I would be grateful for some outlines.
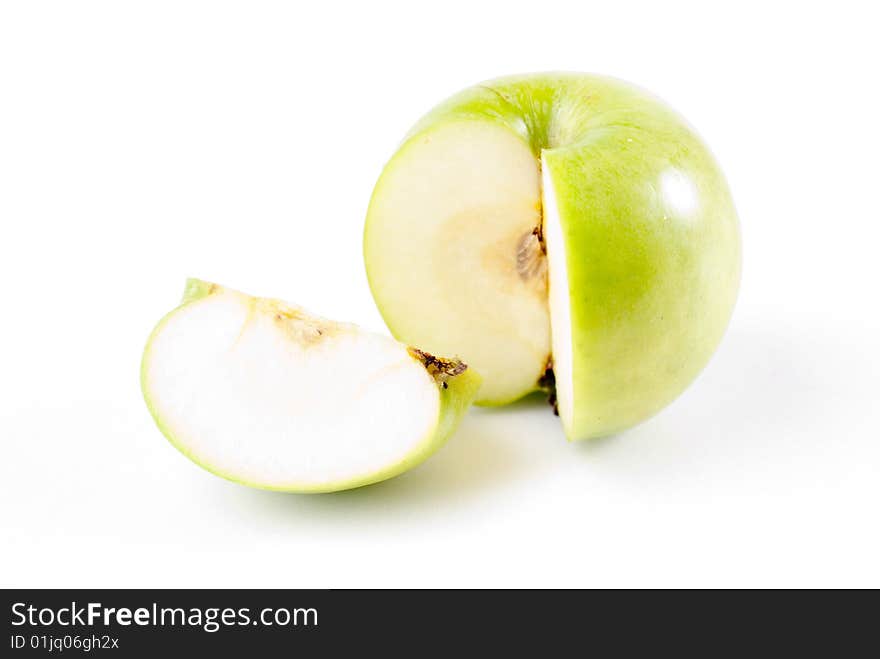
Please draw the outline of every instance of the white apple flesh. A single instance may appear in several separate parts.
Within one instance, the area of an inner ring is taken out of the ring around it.
[[[371,258],[370,279],[386,321],[396,336],[422,336],[438,354],[471,354],[484,383],[479,397],[486,403],[507,403],[532,390],[546,369],[551,347],[547,299],[546,267],[535,230],[541,221],[541,180],[533,155],[523,142],[501,126],[474,122],[457,122],[439,127],[409,142],[396,156],[393,165],[387,169],[372,200],[366,251]]]
[[[161,321],[149,339],[142,364],[142,386],[147,404],[161,430],[179,450],[206,469],[229,479],[260,488],[299,492],[325,492],[351,488],[392,477],[424,460],[446,440],[469,405],[479,385],[479,377],[458,360],[441,360],[382,336],[363,331],[354,326],[325,320],[279,300],[252,297],[214,284],[191,279],[183,303]]]

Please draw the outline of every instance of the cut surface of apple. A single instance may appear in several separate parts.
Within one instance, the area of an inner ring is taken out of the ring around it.
[[[392,477],[423,461],[447,439],[474,397],[481,378],[460,361],[442,359],[351,325],[325,320],[279,300],[253,297],[208,282],[189,280],[182,304],[160,321],[147,343],[142,364],[142,388],[150,411],[163,433],[179,450],[206,469],[234,481],[261,488],[301,492],[325,492],[357,487]]]
[[[541,183],[533,154],[522,140],[501,126],[476,122],[452,122],[408,142],[385,173],[370,208],[371,225],[367,238],[367,252],[372,258],[371,285],[379,294],[387,323],[397,337],[416,336],[424,338],[438,354],[469,354],[480,363],[478,371],[484,380],[481,400],[492,403],[511,402],[533,388],[546,368],[550,350],[550,328],[547,306],[546,264],[536,230],[541,220]]]
[[[537,389],[550,387],[569,440],[606,435],[636,424],[668,404],[690,383],[712,355],[729,320],[738,289],[740,262],[738,219],[724,177],[708,149],[680,115],[646,92],[621,81],[586,74],[538,74],[497,79],[466,90],[444,102],[416,124],[382,172],[368,208],[364,240],[365,262],[373,296],[390,330],[400,340],[442,354],[458,354],[484,377],[477,404],[505,404]]]

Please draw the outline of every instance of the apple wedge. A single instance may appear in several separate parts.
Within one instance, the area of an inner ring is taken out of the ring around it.
[[[182,304],[162,319],[149,338],[142,361],[141,381],[145,400],[159,428],[176,448],[202,467],[225,478],[259,488],[296,492],[327,492],[357,487],[390,478],[422,462],[445,442],[472,401],[481,379],[461,361],[441,359],[352,325],[325,320],[279,300],[255,297],[199,280],[188,281]]]
[[[740,274],[740,242],[737,216],[724,176],[706,146],[678,113],[644,91],[618,80],[583,74],[539,74],[497,79],[464,91],[441,104],[416,124],[380,175],[368,209],[364,239],[366,271],[378,307],[395,338],[439,354],[458,354],[484,377],[477,404],[505,404],[537,389],[549,390],[569,440],[609,435],[646,419],[677,397],[706,364],[723,335],[735,302]]]

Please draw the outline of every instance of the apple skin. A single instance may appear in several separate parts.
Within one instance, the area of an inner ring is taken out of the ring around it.
[[[571,404],[560,412],[568,440],[609,435],[632,426],[655,414],[679,395],[705,366],[721,339],[732,312],[740,281],[741,249],[737,215],[725,178],[711,153],[687,122],[661,101],[637,87],[615,79],[588,74],[550,73],[500,78],[469,88],[440,104],[413,127],[403,144],[439,126],[460,121],[489,122],[507,127],[529,145],[553,185],[565,249],[571,319]],[[374,294],[381,311],[381,296]]]
[[[192,278],[187,280],[180,304],[161,319],[150,335],[142,359],[140,375],[141,387],[146,405],[159,430],[177,450],[210,473],[236,483],[254,488],[281,492],[311,494],[335,492],[357,488],[386,480],[401,474],[419,465],[443,446],[456,429],[468,410],[480,385],[481,379],[471,368],[449,380],[446,387],[438,387],[440,402],[438,415],[432,431],[426,434],[403,459],[379,470],[344,480],[327,482],[319,484],[292,484],[284,486],[276,486],[245,479],[217,467],[196,457],[165,422],[152,400],[150,382],[150,368],[153,340],[173,316],[188,305],[197,304],[223,288],[217,284],[198,279]]]

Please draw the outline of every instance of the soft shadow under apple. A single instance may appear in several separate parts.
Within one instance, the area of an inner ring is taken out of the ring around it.
[[[391,480],[350,491],[324,495],[292,495],[250,490],[230,485],[226,490],[235,506],[258,507],[264,514],[313,518],[426,514],[466,504],[482,497],[502,496],[512,488],[527,488],[549,470],[581,472],[584,478],[640,479],[647,485],[662,480],[705,474],[732,460],[748,462],[762,454],[762,442],[791,440],[782,435],[768,441],[767,431],[795,418],[799,424],[808,423],[833,385],[816,378],[803,354],[806,347],[776,333],[741,330],[730,332],[714,361],[685,394],[669,408],[642,425],[610,437],[568,444],[542,394],[535,394],[505,408],[477,408],[471,411],[454,437],[439,452],[420,467]],[[742,457],[752,450],[752,459]]]
[[[475,409],[470,412],[455,435],[440,451],[419,467],[390,480],[357,489],[322,495],[295,495],[247,489],[230,485],[227,491],[232,499],[282,515],[307,516],[347,515],[362,513],[376,513],[382,515],[422,513],[467,502],[476,498],[500,493],[508,487],[537,474],[541,466],[535,460],[529,444],[536,445],[549,439],[533,431],[535,421],[553,431],[555,423],[552,413],[537,415],[534,404],[526,402],[509,411]],[[555,429],[557,441],[563,441],[561,430]]]

